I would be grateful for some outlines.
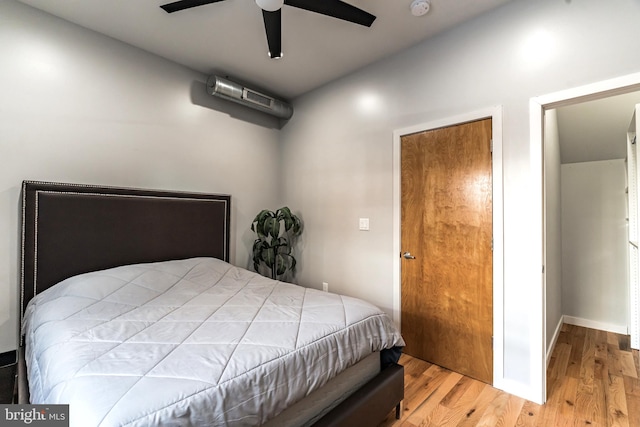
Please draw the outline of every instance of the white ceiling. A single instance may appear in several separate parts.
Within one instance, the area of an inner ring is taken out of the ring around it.
[[[228,75],[272,94],[290,99],[455,26],[511,0],[431,0],[431,8],[427,16],[414,17],[410,11],[411,0],[346,0],[351,4],[378,17],[370,28],[285,5],[282,10],[282,41],[284,57],[278,61],[269,58],[261,10],[253,0],[229,0],[168,14],[158,6],[174,0],[19,0],[24,3],[54,15],[176,62],[203,73]]]
[[[640,91],[578,104],[557,109],[558,125],[561,159],[561,163],[571,163],[617,159],[624,159],[626,155],[626,146],[627,134],[634,110],[636,104],[640,104]]]

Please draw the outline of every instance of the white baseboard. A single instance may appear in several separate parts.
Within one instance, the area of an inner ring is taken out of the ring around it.
[[[618,325],[595,321],[587,319],[580,318],[564,315],[563,318],[565,323],[577,326],[606,331],[609,332],[626,335],[629,333],[627,325]]]
[[[546,366],[548,370],[548,367],[550,362],[550,358],[554,350],[561,331],[562,326],[565,321],[565,317],[563,314],[559,320],[559,322],[556,327],[552,340],[548,348],[547,347],[546,358]]]

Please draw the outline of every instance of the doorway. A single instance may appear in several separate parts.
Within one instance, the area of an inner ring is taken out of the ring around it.
[[[401,140],[403,136],[419,133],[427,131],[490,118],[491,122],[491,131],[493,138],[493,154],[491,162],[493,206],[492,217],[493,251],[492,266],[492,277],[493,287],[492,291],[493,306],[492,310],[493,326],[493,341],[491,345],[493,356],[490,382],[497,388],[505,389],[503,367],[503,336],[504,332],[503,317],[503,251],[502,158],[502,107],[494,107],[413,126],[395,131],[393,143],[394,185],[394,279],[394,321],[402,330],[401,295],[401,217]]]
[[[546,382],[547,348],[549,341],[547,325],[547,298],[546,253],[547,241],[545,221],[545,177],[544,124],[545,112],[560,107],[572,105],[587,101],[605,98],[640,90],[640,73],[638,73],[585,86],[539,97],[530,99],[531,158],[530,164],[534,182],[539,182],[539,186],[533,188],[532,194],[534,206],[540,206],[535,211],[533,226],[538,227],[540,239],[532,242],[533,250],[541,255],[540,261],[542,266],[541,282],[539,298],[534,298],[533,303],[540,304],[539,309],[540,316],[532,341],[532,377],[534,381],[535,392],[541,397],[541,402],[546,402]],[[534,318],[532,324],[536,322]]]

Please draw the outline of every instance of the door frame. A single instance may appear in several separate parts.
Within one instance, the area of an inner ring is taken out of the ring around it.
[[[627,93],[640,90],[640,73],[635,73],[582,86],[532,98],[529,103],[530,117],[530,170],[533,184],[531,188],[532,206],[531,227],[540,231],[531,243],[532,254],[540,254],[538,261],[542,267],[539,271],[544,271],[545,265],[546,231],[544,227],[544,205],[545,201],[544,182],[544,111],[556,108]],[[540,280],[540,286],[534,289],[534,299],[530,302],[533,306],[532,313],[537,313],[540,317],[532,316],[531,325],[532,392],[534,396],[540,396],[540,403],[544,403],[546,399],[546,368],[547,364],[546,331],[546,275],[542,272]]]
[[[495,388],[505,390],[503,369],[504,363],[504,314],[504,279],[503,266],[504,262],[503,225],[503,171],[502,148],[503,144],[502,123],[502,106],[500,105],[444,118],[399,129],[393,130],[393,251],[394,255],[393,268],[393,319],[397,326],[401,328],[401,265],[400,261],[401,243],[401,184],[400,180],[401,172],[400,149],[402,136],[411,134],[488,118],[492,118],[492,139],[493,143],[492,168],[493,213],[493,384]]]

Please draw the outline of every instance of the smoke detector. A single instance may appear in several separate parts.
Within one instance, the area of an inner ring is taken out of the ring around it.
[[[428,13],[430,9],[430,1],[428,0],[415,0],[411,3],[410,8],[412,15],[417,16],[422,16]]]

